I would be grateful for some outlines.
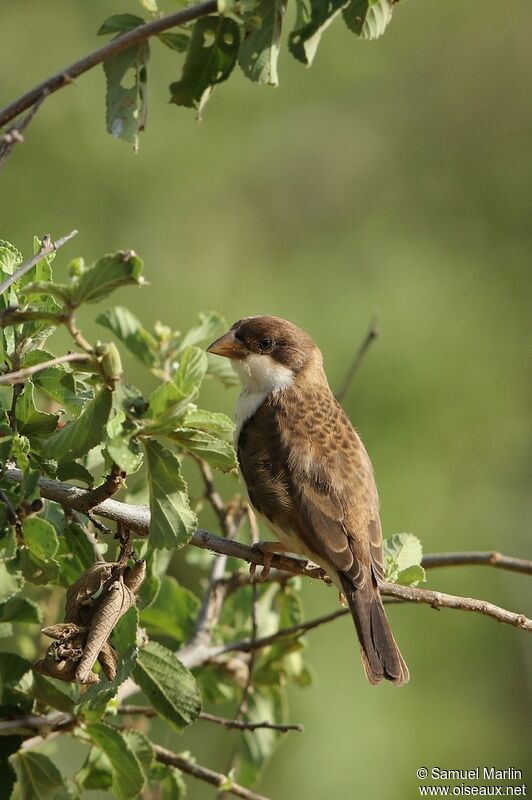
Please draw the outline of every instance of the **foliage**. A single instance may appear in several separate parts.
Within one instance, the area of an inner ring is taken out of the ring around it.
[[[182,469],[188,462],[234,472],[237,458],[229,439],[234,425],[225,415],[197,407],[202,382],[210,376],[226,384],[228,376],[213,370],[202,346],[225,329],[225,321],[214,312],[201,315],[197,326],[182,334],[159,323],[149,332],[127,308],[115,305],[97,313],[96,322],[116,340],[89,343],[78,328],[78,309],[109,298],[118,289],[143,286],[143,262],[133,252],[119,252],[86,265],[81,258],[70,263],[66,282],[55,281],[51,258],[44,259],[0,297],[0,346],[3,373],[37,368],[54,357],[48,341],[58,328],[64,327],[85,360],[60,362],[27,374],[21,384],[0,386],[0,634],[8,646],[19,651],[28,634],[45,621],[45,633],[54,641],[36,664],[10,651],[0,657],[1,710],[4,716],[57,712],[73,713],[75,735],[89,747],[84,765],[71,782],[65,779],[47,755],[20,749],[21,736],[3,737],[4,770],[9,788],[17,781],[19,797],[73,798],[92,788],[109,789],[117,798],[135,798],[159,779],[170,797],[182,796],[183,786],[179,773],[156,763],[151,739],[135,731],[121,732],[113,723],[118,687],[133,677],[157,717],[178,733],[197,721],[203,703],[240,703],[244,691],[243,717],[250,722],[287,723],[286,686],[291,683],[304,687],[312,682],[303,658],[304,641],[300,633],[285,637],[255,653],[251,685],[248,662],[223,657],[205,662],[193,675],[175,652],[193,636],[201,600],[172,577],[170,554],[186,545],[197,526],[198,503],[191,500]],[[88,513],[68,511],[39,496],[39,480],[45,478],[98,486],[92,506],[122,487],[130,475],[147,487],[151,519],[149,538],[130,540],[132,534],[117,528],[118,547]],[[257,592],[257,623],[260,636],[303,621],[298,581],[294,578],[285,584],[237,588],[227,595],[212,640],[221,645],[249,636],[252,590]],[[276,729],[238,733],[238,780],[254,784],[282,735]],[[419,542],[408,533],[390,539],[386,552],[389,575],[401,582],[422,580]],[[129,352],[151,375],[156,387],[146,397],[124,378],[120,348]],[[4,277],[13,273],[23,256],[9,243],[1,242],[0,269]],[[85,672],[79,667],[93,632],[109,626]],[[59,621],[55,610],[66,589],[66,621]],[[188,553],[190,562],[208,569],[209,561]],[[113,591],[121,589],[120,610],[113,611]]]
[[[158,36],[160,42],[174,51],[182,62],[180,79],[170,84],[170,102],[182,106],[194,108],[199,117],[216,86],[229,78],[238,64],[246,77],[256,83],[277,86],[279,82],[278,65],[283,27],[286,23],[287,0],[219,0],[216,14],[212,11],[180,26],[179,32],[165,31]],[[294,58],[308,67],[312,64],[322,35],[337,16],[341,16],[347,27],[361,39],[375,39],[382,35],[391,19],[394,0],[294,0],[295,16],[292,30],[288,33],[288,47]],[[114,136],[133,143],[137,150],[139,133],[144,130],[147,120],[147,95],[149,43],[143,42],[107,59],[104,64],[107,86],[106,114],[108,131]],[[131,12],[111,15],[100,27],[98,34],[117,37],[161,15],[157,2],[141,2],[149,18]]]

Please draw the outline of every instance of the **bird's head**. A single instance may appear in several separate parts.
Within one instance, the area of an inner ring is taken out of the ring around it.
[[[298,373],[312,360],[321,359],[321,354],[311,338],[307,333],[288,321],[273,316],[255,316],[239,320],[232,325],[229,331],[209,346],[208,352],[229,358],[244,386],[258,392],[283,388],[291,384]]]

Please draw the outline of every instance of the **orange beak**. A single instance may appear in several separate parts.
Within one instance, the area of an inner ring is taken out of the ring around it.
[[[210,345],[207,349],[207,352],[232,359],[245,359],[249,352],[243,344],[236,339],[233,331],[229,331]]]

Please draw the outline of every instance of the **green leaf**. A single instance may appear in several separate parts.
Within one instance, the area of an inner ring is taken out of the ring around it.
[[[358,35],[361,39],[371,40],[379,38],[384,32],[391,19],[393,7],[393,0],[352,0],[349,4],[343,11],[343,16],[348,28]]]
[[[27,713],[32,709],[33,701],[27,691],[28,687],[26,678],[29,674],[31,669],[31,663],[17,654],[9,652],[0,652],[0,706],[12,706],[20,714]]]
[[[65,524],[64,533],[64,541],[68,552],[79,559],[82,566],[85,570],[92,566],[95,561],[95,547],[96,541],[93,537],[94,544],[91,544],[86,531],[80,523],[67,519]]]
[[[106,790],[111,788],[113,780],[113,772],[111,763],[105,752],[97,747],[92,746],[84,763],[74,777],[75,783],[80,789],[91,790],[95,790],[99,789]]]
[[[157,778],[157,785],[161,785],[162,789],[161,800],[185,800],[187,793],[187,788],[181,772],[175,768],[158,764],[157,767],[163,767]]]
[[[207,355],[204,350],[194,346],[187,346],[182,352],[179,363],[179,367],[173,376],[173,381],[183,396],[195,396],[199,390],[207,369]]]
[[[56,427],[58,418],[56,415],[39,411],[35,406],[34,397],[34,391],[32,383],[28,381],[25,386],[17,401],[16,408],[16,418],[18,431],[25,436],[45,435],[54,431]]]
[[[167,575],[162,578],[159,592],[153,603],[142,611],[140,615],[140,624],[148,629],[151,635],[170,637],[181,643],[185,641],[191,636],[200,605],[198,598],[191,592],[178,584],[175,578]]]
[[[130,747],[122,734],[115,728],[100,722],[95,722],[86,725],[85,731],[95,745],[103,751],[109,760],[112,771],[112,791],[117,800],[132,800],[143,788],[145,781],[138,758]]]
[[[10,622],[0,622],[0,638],[5,638],[9,637],[13,635],[13,628]]]
[[[180,424],[184,427],[188,427],[192,428],[223,437],[225,436],[232,435],[235,427],[233,421],[227,416],[220,412],[213,412],[197,408],[193,406],[189,406],[186,411]]]
[[[42,624],[43,619],[41,611],[36,603],[28,598],[20,596],[17,596],[0,605],[0,621],[5,622],[19,622],[35,624]]]
[[[157,345],[155,340],[143,327],[137,318],[125,307],[117,306],[102,313],[96,318],[96,322],[112,331],[128,350],[147,366],[152,367],[156,362],[155,350]]]
[[[186,52],[190,41],[190,36],[184,33],[166,32],[162,32],[158,37],[161,42],[174,51],[181,53]]]
[[[240,385],[239,379],[230,363],[230,359],[221,358],[212,354],[208,354],[208,366],[207,375],[221,382],[225,387],[229,388]]]
[[[181,475],[179,460],[174,454],[152,439],[144,442],[147,458],[151,521],[150,526],[150,542],[153,547],[173,548],[182,546],[188,542],[197,525],[197,518],[190,508],[186,484]]]
[[[210,312],[200,312],[199,317],[200,321],[198,325],[192,328],[185,334],[180,343],[180,349],[182,350],[189,346],[208,342],[210,344],[212,340],[216,338],[224,332],[227,326],[224,318],[216,312],[212,311]],[[218,357],[218,361],[223,360]]]
[[[81,464],[75,461],[67,461],[62,463],[58,466],[56,475],[57,479],[63,481],[76,480],[84,483],[91,487],[94,482],[94,476]]]
[[[21,572],[11,563],[7,564],[3,561],[0,561],[0,602],[5,602],[17,594],[22,588],[24,584],[24,579]]]
[[[308,66],[312,64],[322,34],[344,7],[348,4],[349,0],[298,0],[298,12],[296,22],[296,28],[289,34],[289,48],[295,58]]]
[[[55,765],[48,757],[41,753],[29,750],[21,750],[9,759],[15,769],[18,779],[19,800],[53,800],[58,790],[63,790],[67,793],[67,786],[63,777]]]
[[[6,275],[12,275],[17,266],[22,263],[23,258],[21,253],[16,247],[6,240],[0,239],[0,272]]]
[[[177,428],[167,435],[173,442],[183,449],[203,459],[209,463],[214,467],[225,471],[229,471],[237,466],[237,460],[236,453],[233,446],[229,443],[217,437],[203,431],[186,428]]]
[[[181,664],[173,652],[157,642],[149,642],[140,650],[133,674],[136,681],[157,713],[179,732],[196,720],[201,710],[201,699],[196,682],[191,672]]]
[[[252,785],[257,782],[267,762],[271,756],[283,734],[278,731],[267,729],[259,729],[253,732],[247,731],[241,735],[240,748],[241,758],[239,772],[239,780],[246,785]],[[256,687],[249,697],[246,715],[246,721],[258,723],[267,720],[279,724],[286,723],[286,701],[279,687],[272,686],[267,688],[261,687]]]
[[[150,770],[154,761],[154,751],[148,738],[141,731],[133,730],[126,730],[123,735],[126,742],[139,761],[142,770],[146,780],[148,780]]]
[[[5,463],[11,454],[13,441],[13,432],[9,425],[0,422],[0,463]]]
[[[43,449],[45,455],[58,461],[69,461],[80,457],[102,441],[103,437],[103,430],[111,411],[112,399],[112,392],[105,386],[84,408],[78,419],[67,423],[65,427],[55,432],[46,442]]]
[[[414,535],[410,533],[402,533],[393,535],[384,540],[383,549],[386,579],[394,582],[412,585],[425,581],[425,570],[421,567],[422,553],[422,546],[420,540]]]
[[[55,709],[69,713],[73,711],[76,704],[79,698],[79,689],[77,685],[58,680],[38,673],[33,673],[33,682],[32,693],[33,697],[41,702]]]
[[[52,366],[33,374],[32,380],[36,388],[68,410],[73,416],[77,417],[81,411],[82,399],[77,397],[74,375],[62,365]],[[43,363],[52,359],[53,355],[43,350],[32,350],[25,355],[20,366],[24,368]]]
[[[140,285],[144,282],[141,276],[143,261],[132,251],[121,251],[113,255],[108,255],[101,258],[91,267],[83,271],[74,287],[72,295],[72,302],[75,307],[83,303],[92,303],[103,299],[116,289],[125,286]]]
[[[238,24],[230,17],[208,16],[197,20],[193,29],[181,79],[170,85],[171,99],[172,103],[197,109],[199,117],[215,86],[227,79],[235,66],[240,43],[240,34]]]
[[[278,86],[278,79],[277,64],[279,52],[281,31],[287,0],[258,0],[252,11],[244,15],[244,21],[246,32],[239,53],[239,63],[246,77],[255,82]]]
[[[27,301],[33,297],[38,297],[42,295],[51,295],[58,303],[68,303],[71,296],[71,291],[70,287],[64,284],[59,284],[51,281],[44,280],[40,281],[34,281],[24,286],[19,290],[19,294]]]
[[[39,559],[43,560],[47,560],[53,557],[57,552],[59,542],[54,527],[49,522],[44,519],[39,517],[32,516],[25,519],[23,523],[23,533],[25,546]]]
[[[114,33],[123,33],[133,29],[145,23],[145,20],[141,17],[137,15],[129,13],[118,14],[112,15],[106,19],[98,30],[97,35],[108,35]]]
[[[133,143],[134,149],[138,151],[139,139],[139,133],[145,129],[147,117],[147,68],[149,57],[149,46],[147,42],[143,42],[138,45],[127,49],[105,60],[103,66],[107,83],[106,106],[107,110],[106,119],[108,132],[114,137]]]

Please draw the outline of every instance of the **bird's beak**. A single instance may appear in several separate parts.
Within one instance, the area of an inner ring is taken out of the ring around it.
[[[207,352],[232,359],[245,359],[249,352],[245,346],[235,338],[235,335],[233,331],[229,331],[210,345],[207,349]]]

